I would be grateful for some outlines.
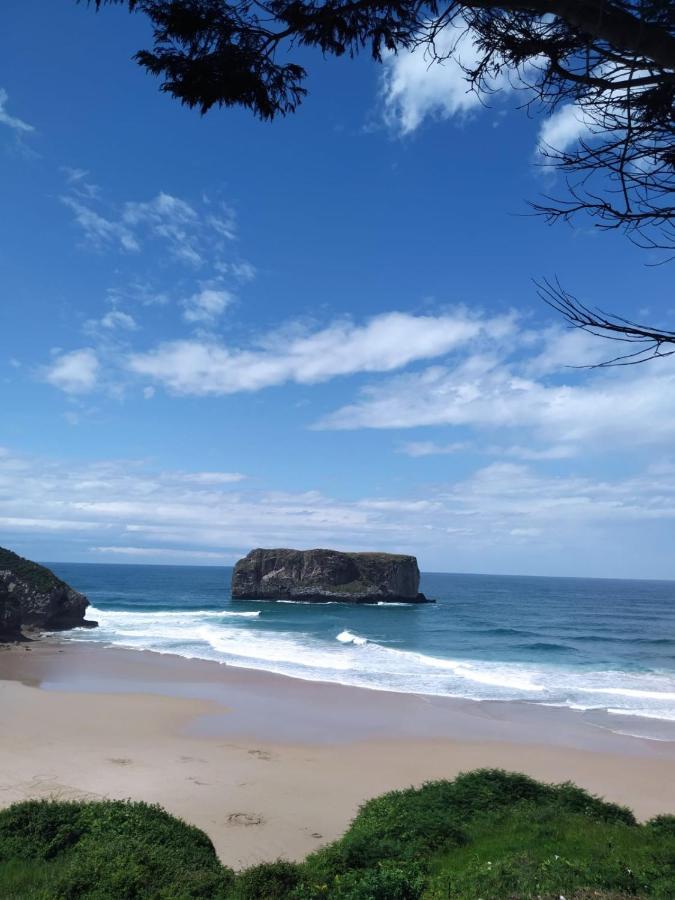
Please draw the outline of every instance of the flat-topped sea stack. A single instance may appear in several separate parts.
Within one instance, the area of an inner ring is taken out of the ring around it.
[[[418,603],[430,602],[419,590],[420,573],[415,556],[373,552],[349,553],[326,549],[299,550],[289,549],[265,549],[257,548],[236,563],[232,578],[232,599],[259,600],[285,599],[312,602],[327,602],[380,603],[395,602]]]
[[[23,558],[9,550],[0,547],[0,641],[13,641],[22,639],[25,630],[59,630],[77,627],[93,627],[98,623],[84,619],[89,603],[88,599],[65,583],[47,568]]]

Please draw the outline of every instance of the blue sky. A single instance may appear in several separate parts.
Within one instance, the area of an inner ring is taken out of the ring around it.
[[[551,228],[530,213],[526,202],[560,186],[537,160],[538,141],[572,142],[584,129],[570,108],[548,120],[531,118],[515,108],[523,99],[506,88],[483,109],[451,66],[432,70],[415,55],[389,59],[385,65],[307,57],[310,95],[295,116],[266,125],[242,111],[213,111],[204,118],[169,99],[129,58],[149,40],[144,20],[115,7],[97,15],[80,4],[9,0],[4,5],[0,82],[0,334],[0,543],[42,560],[228,564],[256,544],[412,551],[426,570],[675,578],[672,544],[675,509],[675,370],[669,361],[607,372],[568,368],[608,357],[610,345],[567,330],[536,297],[532,277],[553,276],[590,303],[673,328],[672,271],[616,234],[597,233],[587,221]]]

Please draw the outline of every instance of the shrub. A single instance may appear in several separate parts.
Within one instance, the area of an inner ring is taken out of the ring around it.
[[[380,864],[372,869],[352,871],[335,878],[329,889],[329,897],[343,900],[417,900],[424,894],[425,880],[419,866],[392,862]]]
[[[467,829],[478,817],[498,815],[501,810],[526,805],[534,816],[536,811],[553,807],[560,812],[578,813],[593,819],[632,825],[636,822],[631,811],[615,804],[604,802],[572,784],[546,785],[521,774],[486,769],[460,775],[452,781],[444,780],[426,783],[422,787],[390,792],[365,803],[343,837],[308,859],[308,868],[317,880],[330,880],[331,876],[353,869],[370,868],[385,860],[411,861],[428,859],[434,854],[452,847],[461,847],[468,842]]]
[[[203,832],[170,815],[158,806],[124,801],[76,802],[27,801],[0,811],[0,866],[10,861],[54,862],[59,868],[54,870],[49,896],[64,898],[129,898],[224,898],[234,874],[220,865],[210,840]]]
[[[288,897],[300,881],[301,867],[296,864],[282,860],[271,863],[266,863],[255,866],[244,871],[237,877],[230,896],[235,900],[281,900]]]
[[[662,835],[675,838],[675,815],[667,815],[659,815],[651,819],[646,823],[648,827]]]

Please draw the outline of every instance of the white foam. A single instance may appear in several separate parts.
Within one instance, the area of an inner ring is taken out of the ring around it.
[[[675,721],[675,710],[660,711],[657,713],[650,709],[644,709],[606,708],[607,713],[612,715],[633,716],[649,719]]]
[[[115,611],[104,611],[90,605],[87,611],[88,616],[97,620],[104,619],[117,620],[123,617],[128,616],[137,619],[141,617],[150,617],[154,619],[179,620],[184,620],[196,618],[213,618],[232,617],[255,618],[261,616],[261,611],[236,611],[227,609],[217,610],[190,610],[127,611],[123,610]]]
[[[236,611],[227,611],[221,614],[227,617],[257,618],[261,615],[261,611],[248,611],[244,612]]]
[[[666,701],[670,701],[675,700],[675,692],[664,691],[644,690],[618,686],[616,687],[577,687],[578,691],[586,693],[604,694],[621,696],[633,698],[637,698],[656,699]]]
[[[315,606],[320,605],[321,607],[333,605],[337,605],[339,601],[322,601],[318,605],[316,601],[308,600],[277,599],[270,601],[281,604],[302,605]]]
[[[675,679],[670,671],[632,672],[582,669],[551,664],[446,658],[389,646],[345,628],[333,637],[321,638],[313,634],[289,630],[279,631],[263,626],[270,621],[260,619],[260,610],[241,611],[235,610],[114,611],[91,608],[89,614],[101,624],[97,630],[72,632],[69,639],[99,641],[120,646],[219,661],[234,666],[259,669],[302,678],[398,692],[489,700],[524,700],[578,709],[609,709],[613,716],[626,715],[675,721]]]
[[[416,604],[412,602],[399,602],[379,601],[374,604],[365,604],[368,605],[374,605],[380,607],[401,607],[411,609],[415,608]]]
[[[335,638],[343,644],[353,644],[357,646],[363,646],[370,642],[365,638],[354,634],[348,630],[344,630]]]

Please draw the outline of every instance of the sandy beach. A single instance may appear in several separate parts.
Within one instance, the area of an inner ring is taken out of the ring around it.
[[[28,798],[130,798],[158,803],[209,833],[223,862],[236,868],[279,857],[298,859],[341,834],[363,800],[385,791],[487,765],[517,770],[548,781],[572,780],[607,799],[630,805],[641,818],[675,810],[675,728],[655,722],[655,741],[616,732],[600,715],[514,703],[483,703],[407,694],[397,694],[304,681],[174,656],[47,640],[0,648],[0,805]]]

